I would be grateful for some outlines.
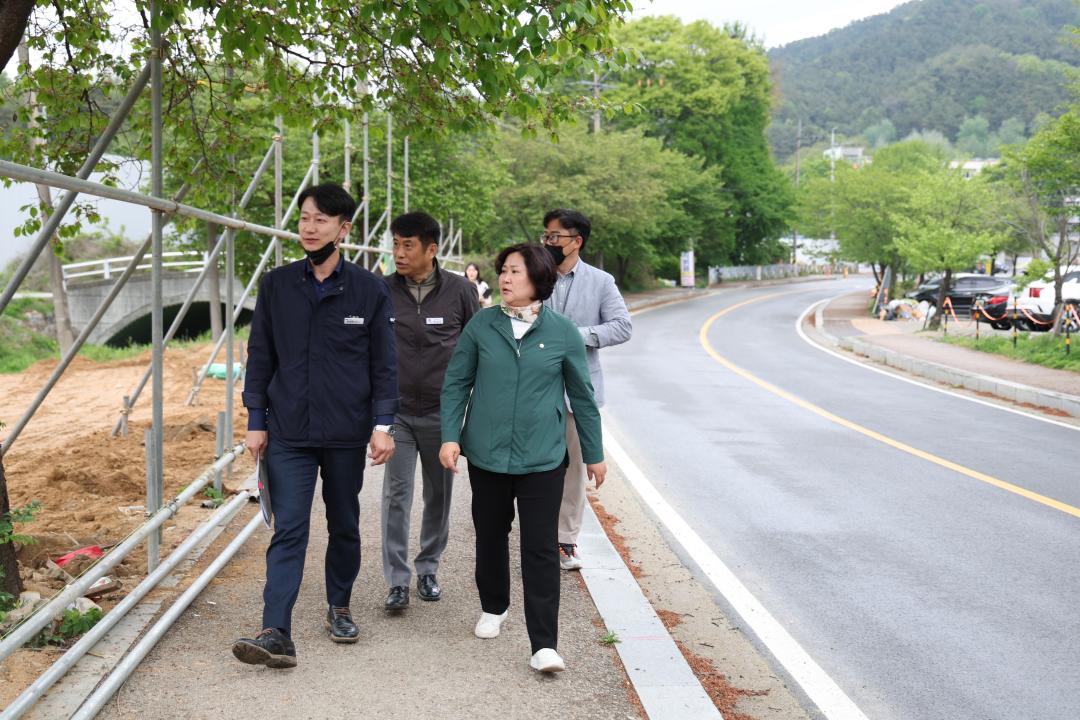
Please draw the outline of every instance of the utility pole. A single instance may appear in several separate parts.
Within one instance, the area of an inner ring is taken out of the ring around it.
[[[801,174],[801,154],[802,132],[802,121],[800,117],[798,121],[796,143],[796,187],[800,186]]]
[[[802,121],[800,117],[798,121],[796,143],[796,174],[795,183],[798,191],[801,179],[801,154],[802,132]],[[798,236],[797,231],[797,227],[793,226],[792,231],[792,249],[791,262],[793,265],[797,264]]]
[[[836,155],[835,127],[831,129],[830,152],[830,183],[834,185],[835,181]],[[834,242],[836,238],[835,233],[835,229],[834,228],[830,230],[830,240]],[[829,224],[834,225],[834,221]],[[832,192],[835,192],[834,187]]]

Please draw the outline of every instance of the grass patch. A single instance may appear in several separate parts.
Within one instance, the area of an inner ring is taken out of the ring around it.
[[[52,337],[38,333],[26,326],[22,319],[28,314],[35,311],[48,316],[52,311],[52,304],[50,300],[31,298],[13,299],[0,317],[0,373],[8,373],[19,372],[34,363],[42,359],[55,356],[58,351],[58,345]]]
[[[38,312],[48,317],[53,311],[51,299],[13,299],[0,318],[0,373],[8,374],[21,372],[38,361],[51,358],[60,359],[59,345],[52,336],[34,331],[24,322],[27,313]],[[122,347],[116,347],[104,345],[83,345],[79,355],[95,362],[107,362],[131,358],[149,350],[150,344],[134,344]],[[207,331],[195,338],[173,341],[168,345],[172,348],[183,348],[211,342],[211,332]],[[234,336],[239,340],[247,340],[248,326],[238,328]],[[219,355],[224,359],[224,348]]]
[[[1065,349],[1065,336],[1054,336],[1048,333],[1020,333],[1015,350],[1010,338],[998,336],[980,339],[977,343],[973,337],[950,335],[939,338],[940,341],[981,351],[1001,355],[1026,362],[1052,368],[1080,372],[1080,338],[1074,338],[1072,352],[1066,356]]]

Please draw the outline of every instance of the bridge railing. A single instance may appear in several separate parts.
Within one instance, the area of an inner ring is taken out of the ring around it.
[[[120,256],[109,258],[65,264],[62,267],[64,284],[71,280],[84,278],[111,279],[123,273],[127,266],[136,256]],[[162,253],[163,260],[161,267],[166,268],[181,269],[188,272],[197,272],[205,266],[209,256],[209,252],[189,251],[170,251]],[[133,270],[152,270],[152,263],[138,264]]]

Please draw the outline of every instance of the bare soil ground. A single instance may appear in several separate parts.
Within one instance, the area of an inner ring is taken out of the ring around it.
[[[87,545],[108,547],[122,540],[145,519],[145,467],[144,430],[151,425],[150,383],[129,418],[129,436],[113,438],[110,432],[119,414],[123,396],[130,393],[150,362],[149,351],[130,359],[101,363],[78,357],[3,459],[13,507],[37,500],[42,506],[34,520],[19,530],[39,540],[18,549],[21,572],[28,590],[36,590],[47,598],[63,586],[63,582],[49,578],[42,569],[46,560]],[[216,414],[225,407],[224,383],[207,379],[198,406],[185,406],[193,371],[207,361],[210,345],[171,349],[165,355],[165,502],[169,501],[214,461]],[[10,426],[20,417],[56,366],[56,361],[43,361],[18,374],[0,375],[0,419]],[[0,707],[4,706],[56,658],[58,649],[21,650],[0,664]],[[194,500],[164,526],[163,556],[211,512]],[[112,574],[129,585],[146,570],[146,553],[135,549]],[[234,438],[241,439],[246,421],[237,385]],[[234,465],[233,476],[238,481],[254,469],[247,456]],[[123,597],[123,588],[97,602],[106,610]],[[67,567],[77,575],[85,566]]]

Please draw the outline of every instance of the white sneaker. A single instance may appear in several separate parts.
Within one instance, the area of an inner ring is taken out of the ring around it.
[[[535,671],[553,673],[565,671],[565,663],[562,657],[558,654],[556,650],[549,648],[542,648],[532,655],[530,665]]]
[[[499,615],[482,612],[482,613],[475,627],[474,633],[478,638],[487,639],[497,638],[500,633],[501,627],[507,616],[508,610]]]
[[[560,565],[563,570],[580,570],[583,566],[582,560],[577,552],[577,545],[560,543],[559,547]]]

